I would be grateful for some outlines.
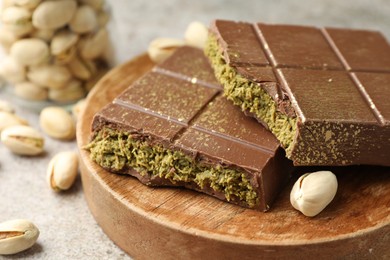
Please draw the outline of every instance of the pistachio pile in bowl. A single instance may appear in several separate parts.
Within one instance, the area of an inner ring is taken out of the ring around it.
[[[94,84],[107,70],[107,63],[104,57],[109,45],[109,39],[106,25],[109,19],[103,0],[58,0],[54,1],[44,0],[4,0],[1,12],[0,43],[8,56],[1,62],[0,74],[11,86],[12,92],[23,100],[32,101],[48,101],[58,103],[72,103],[84,97]]]

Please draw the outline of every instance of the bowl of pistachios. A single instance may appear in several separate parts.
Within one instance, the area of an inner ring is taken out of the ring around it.
[[[12,0],[3,2],[1,13],[0,42],[5,56],[0,65],[0,76],[7,82],[6,92],[13,97],[23,106],[31,106],[40,109],[48,105],[59,104],[64,105],[74,103],[84,97],[108,69],[107,54],[110,48],[109,35],[106,26],[109,20],[109,9],[103,0],[61,0],[55,1],[33,0]]]

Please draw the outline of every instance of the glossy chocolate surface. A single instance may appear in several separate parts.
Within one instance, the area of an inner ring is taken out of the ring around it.
[[[200,50],[189,47],[182,47],[164,62],[142,77],[96,115],[93,122],[92,132],[108,126],[114,129],[130,132],[142,136],[146,136],[152,145],[161,145],[172,150],[179,150],[189,155],[199,163],[214,166],[219,165],[241,171],[245,174],[255,188],[261,202],[255,208],[261,210],[267,210],[283,186],[288,180],[293,167],[291,162],[286,158],[283,150],[274,136],[252,118],[247,117],[236,107],[222,97],[222,88],[217,82],[207,59]],[[182,186],[200,191],[224,200],[225,197],[206,186],[203,190],[192,183],[174,183],[149,175],[143,177],[133,171],[125,172],[135,176],[143,183],[157,186],[161,185]],[[239,200],[232,203],[240,204]]]
[[[291,157],[296,165],[338,165],[369,164],[390,166],[390,45],[380,33],[375,31],[327,28],[318,28],[309,26],[275,25],[216,20],[211,28],[218,41],[220,47],[223,51],[226,63],[236,70],[238,74],[262,86],[273,98],[277,92],[286,94],[298,119],[297,131]],[[264,83],[274,83],[275,87],[268,89]]]

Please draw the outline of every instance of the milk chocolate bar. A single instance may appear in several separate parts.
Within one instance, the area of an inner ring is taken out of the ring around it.
[[[278,139],[286,151],[287,157],[293,160],[295,165],[341,165],[366,164],[390,166],[390,45],[380,33],[375,31],[328,28],[318,28],[309,26],[277,25],[216,20],[212,25],[205,52],[212,64],[216,77],[223,86],[225,96],[249,115],[254,117],[268,128]]]
[[[146,185],[157,186],[180,186],[199,191],[240,206],[266,211],[289,178],[293,169],[292,162],[285,157],[285,153],[275,137],[255,120],[246,116],[222,96],[222,88],[216,80],[208,61],[201,50],[189,47],[182,47],[163,63],[146,74],[95,115],[92,126],[92,140],[86,149],[90,150],[91,159],[104,168],[112,172],[133,175]]]

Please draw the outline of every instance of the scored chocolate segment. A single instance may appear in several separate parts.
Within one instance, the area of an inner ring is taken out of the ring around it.
[[[233,24],[227,21],[218,21],[218,28],[220,28],[221,36],[229,46],[223,46],[230,50],[224,54],[226,54],[225,59],[231,64],[238,65],[242,64],[247,65],[268,65],[270,64],[263,51],[261,46],[258,43],[258,38],[256,34],[255,28],[249,24],[245,23],[235,23]],[[242,35],[246,35],[246,38],[241,37]],[[228,44],[233,43],[235,44]]]
[[[147,110],[154,114],[171,118],[180,122],[188,123],[199,111],[210,100],[220,91],[217,89],[203,86],[198,84],[195,85],[189,81],[162,74],[158,72],[151,72],[140,80],[133,86],[120,95],[114,102],[123,105],[127,105],[131,107],[137,106],[142,110]],[[164,88],[157,88],[156,85],[164,85]],[[187,97],[184,99],[181,97]]]
[[[312,121],[333,121],[337,120],[341,122],[365,122],[373,124],[378,123],[371,108],[367,104],[365,99],[360,93],[354,82],[346,72],[342,71],[308,70],[286,69],[277,69],[281,76],[281,82],[289,91],[299,105],[299,109],[303,121],[311,120]],[[307,87],[308,83],[316,87]],[[327,90],[332,90],[332,95]],[[315,102],[312,101],[315,96]]]
[[[390,48],[389,44],[381,33],[373,31],[357,30],[350,30],[331,28],[326,28],[324,32],[330,42],[335,48],[337,53],[341,54],[341,58],[348,70],[359,71],[381,71],[390,72],[390,61],[389,54]]]
[[[380,113],[382,118],[386,123],[384,124],[389,124],[390,120],[390,104],[389,100],[390,94],[390,73],[373,73],[357,72],[352,74],[356,77],[357,81],[364,86],[366,91],[368,95],[371,99],[373,103],[370,105],[376,107]]]
[[[95,115],[92,127],[92,140],[88,147],[91,152],[91,158],[103,167],[111,171],[133,175],[145,184],[157,186],[167,185],[187,187],[245,207],[266,211],[289,178],[293,168],[276,138],[253,119],[246,116],[222,96],[222,87],[217,83],[212,70],[201,50],[189,47],[182,47],[163,63],[157,66],[118,96],[114,101]]]
[[[227,98],[240,107],[247,114],[253,116],[260,122],[267,126],[278,139],[286,150],[286,154],[297,165],[334,165],[373,164],[390,166],[390,108],[386,99],[389,95],[390,61],[390,45],[380,33],[375,31],[327,28],[322,29],[310,26],[274,25],[216,20],[212,25],[210,37],[205,51],[211,62],[218,80],[223,84]]]
[[[320,69],[326,68],[331,69],[342,69],[343,67],[336,54],[332,50],[321,31],[315,27],[297,26],[269,25],[262,24],[258,24],[258,32],[264,42],[269,47],[265,47],[266,51],[268,51],[268,56],[271,61],[273,61],[273,65],[277,67],[292,67]]]

